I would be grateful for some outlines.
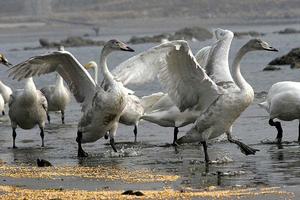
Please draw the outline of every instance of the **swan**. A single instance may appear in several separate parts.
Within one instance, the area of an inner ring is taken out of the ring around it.
[[[2,97],[3,101],[4,99],[4,104],[8,104],[10,96],[12,93],[12,92],[11,88],[6,85],[0,80],[0,93]],[[0,63],[1,63],[9,68],[12,64],[8,62],[8,61],[4,55],[0,53]],[[2,115],[5,115],[4,106],[2,110]]]
[[[49,111],[59,111],[61,112],[61,116],[62,124],[66,123],[65,122],[64,119],[64,115],[66,107],[70,102],[70,94],[67,88],[64,86],[63,79],[59,74],[58,73],[56,77],[56,81],[55,85],[51,85],[41,88],[41,92],[43,93],[46,98],[48,103],[48,108],[47,117],[49,124],[50,122],[50,118]],[[60,46],[58,50],[60,51],[64,51],[64,47]]]
[[[13,79],[20,79],[42,74],[50,73],[56,71],[63,77],[78,102],[82,103],[82,109],[83,113],[79,121],[78,126],[77,136],[76,140],[78,144],[78,157],[85,157],[89,155],[82,149],[82,143],[87,143],[94,142],[101,138],[109,131],[110,143],[114,151],[117,151],[115,146],[114,139],[118,126],[119,118],[126,104],[127,94],[122,91],[124,91],[122,83],[114,79],[107,66],[107,62],[106,62],[108,55],[114,51],[127,51],[131,52],[135,51],[122,42],[117,40],[110,40],[103,47],[100,57],[101,72],[103,75],[105,83],[102,87],[98,86],[87,71],[77,60],[72,54],[66,51],[58,51],[43,55],[33,57],[16,65],[10,69],[10,76],[13,76]]]
[[[280,144],[282,141],[282,136],[283,132],[280,121],[274,122],[276,118],[283,121],[291,121],[296,119],[300,120],[300,86],[300,82],[284,81],[273,84],[268,92],[267,97],[265,101],[259,104],[263,108],[269,113],[269,124],[276,127],[277,131],[277,136],[275,142]],[[300,143],[300,121],[299,122],[298,141]]]
[[[38,90],[37,90],[32,78],[32,77],[25,79],[25,85],[23,90],[15,90],[11,95],[9,99],[9,115],[11,122],[13,141],[13,148],[17,148],[15,144],[16,135],[16,129],[18,126],[24,129],[30,129],[37,125],[39,126],[40,130],[40,134],[42,141],[42,147],[44,147],[44,128],[46,119],[47,107],[47,101],[43,94]],[[0,55],[0,62],[7,66],[7,67],[12,66],[3,55]],[[3,101],[4,103],[4,98]]]
[[[212,72],[216,75],[219,73],[220,77],[215,75],[214,81],[210,82],[211,88],[215,93],[213,99],[202,114],[197,119],[194,126],[188,131],[186,135],[178,139],[177,143],[179,144],[197,141],[200,141],[203,146],[205,157],[205,162],[209,163],[209,158],[207,150],[207,140],[217,137],[224,133],[227,133],[229,141],[239,145],[246,155],[251,154],[255,154],[256,149],[252,149],[238,141],[232,140],[231,136],[233,123],[248,106],[253,102],[254,96],[254,92],[251,86],[246,81],[241,74],[240,69],[240,63],[244,55],[249,52],[257,50],[278,51],[265,42],[259,39],[252,39],[240,48],[233,62],[233,82],[227,80],[231,79],[230,73],[227,74],[227,78],[221,71]],[[175,61],[171,60],[169,61],[173,62]]]
[[[5,103],[4,99],[1,93],[0,96],[0,112],[1,110],[3,115],[5,115],[5,107],[4,109]],[[4,113],[4,114],[3,114],[3,113]]]
[[[41,147],[44,147],[44,132],[45,122],[47,118],[47,107],[48,107],[46,98],[40,90],[37,90],[32,77],[30,77],[25,79],[25,84],[23,90],[17,90],[13,91],[9,101],[9,115],[11,122],[13,141],[13,148],[17,148],[15,144],[16,135],[16,129],[18,126],[23,129],[31,129],[37,125],[39,126],[40,130],[40,134],[42,141]]]
[[[174,127],[173,136],[173,141],[172,145],[176,146],[176,142],[179,130],[179,128],[195,122],[197,118],[201,112],[193,110],[186,110],[183,112],[181,112],[172,100],[168,94],[160,93],[156,93],[152,95],[160,95],[160,99],[152,106],[151,110],[145,113],[141,118],[152,123],[154,123],[164,127]],[[216,42],[212,46],[208,46],[203,48],[198,51],[195,57],[200,66],[206,67],[208,60],[209,56],[214,56],[220,61],[219,55],[216,56],[211,54],[220,54],[220,51],[224,55],[221,57],[228,61],[228,55],[231,42],[233,38],[233,34],[229,34],[230,32],[226,30],[221,29],[217,29],[213,32]],[[217,51],[212,51],[213,48],[217,48]],[[225,63],[218,63],[221,64]]]
[[[63,82],[63,78],[59,75],[57,75],[55,85],[51,85],[46,87],[41,88],[41,92],[43,93],[46,98],[48,103],[48,108],[47,117],[49,124],[50,122],[50,117],[49,112],[52,111],[59,111],[61,112],[61,116],[62,124],[64,124],[65,123],[64,118],[65,120],[65,115],[64,115],[66,107],[70,102],[70,94],[68,90],[64,85]]]
[[[1,81],[0,82],[0,93],[3,99],[5,104],[8,104],[10,97],[10,96],[12,93],[12,91],[10,87],[6,85]],[[3,115],[5,115],[5,111],[3,109],[2,114]]]
[[[134,126],[134,131],[133,129],[134,135],[134,142],[137,142],[137,134],[138,126],[140,119],[140,118],[144,113],[144,108],[141,101],[138,97],[133,94],[133,93],[135,93],[127,88],[123,88],[126,90],[123,92],[128,92],[126,108],[123,111],[121,116],[119,122],[125,125],[132,126]],[[91,61],[86,64],[83,66],[87,69],[93,69],[94,71],[94,78],[95,82],[98,82],[98,66],[96,62],[95,61]]]
[[[245,80],[241,74],[240,69],[240,62],[243,56],[248,52],[257,50],[278,51],[260,39],[252,39],[243,46],[237,54],[233,63],[233,76],[232,78],[229,69],[225,69],[221,62],[225,63],[223,59],[219,60],[209,57],[210,61],[206,65],[206,72],[197,62],[191,50],[186,41],[172,41],[168,43],[164,43],[134,57],[129,61],[117,69],[119,73],[116,77],[124,82],[133,84],[151,81],[157,77],[162,85],[166,88],[169,96],[179,109],[182,112],[188,109],[201,111],[201,115],[197,119],[192,129],[187,132],[188,133],[175,142],[179,144],[200,141],[203,146],[205,155],[205,161],[209,163],[209,157],[207,151],[207,140],[217,137],[226,132],[229,141],[237,144],[246,155],[253,154],[258,150],[251,148],[239,141],[232,139],[231,135],[233,123],[240,115],[252,102],[254,97],[254,93],[252,88]],[[150,70],[146,70],[150,66]]]

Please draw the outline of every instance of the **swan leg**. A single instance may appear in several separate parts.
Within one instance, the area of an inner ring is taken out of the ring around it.
[[[62,124],[65,124],[64,118],[65,120],[64,111],[65,110],[61,110],[61,116]]]
[[[114,136],[115,136],[118,126],[118,122],[115,122],[112,128],[109,132],[110,140],[110,144],[111,146],[115,153],[116,151],[117,153],[117,150],[115,146]]]
[[[205,163],[209,163],[210,162],[207,149],[207,145],[206,141],[204,141],[200,143],[203,145],[203,146],[205,158]]]
[[[47,113],[47,118],[49,125],[50,123],[50,116],[48,112]]]
[[[107,140],[109,137],[109,133],[107,132],[104,136],[105,139]]]
[[[13,148],[16,149],[17,148],[15,144],[15,140],[17,135],[16,132],[16,128],[13,128],[12,137],[13,135]]]
[[[81,144],[82,136],[82,131],[81,133],[78,129],[76,141],[78,144],[78,155],[76,156],[81,157],[88,157],[88,155],[82,148]]]
[[[3,109],[2,113],[3,117],[5,115],[5,111]]]
[[[233,143],[239,146],[242,153],[246,155],[253,155],[257,152],[255,151],[260,151],[257,149],[251,148],[251,147],[247,145],[240,141],[236,140],[233,139],[231,135],[232,126],[231,128],[230,126],[230,130],[226,132],[227,138],[230,143]]]
[[[133,130],[134,134],[134,138],[135,137],[134,141],[136,144],[137,140],[137,125],[134,126],[134,132]]]
[[[298,143],[300,143],[300,122],[299,120],[298,131]]]
[[[179,145],[176,143],[179,130],[178,127],[174,127],[174,136],[172,145],[175,146]]]
[[[42,144],[41,147],[44,147],[44,128],[42,127],[40,127],[40,135],[42,140]]]
[[[271,120],[270,118],[269,123],[271,126],[275,126],[278,132],[276,138],[276,143],[280,144],[282,141],[283,134],[283,130],[280,122],[274,122],[272,118]]]

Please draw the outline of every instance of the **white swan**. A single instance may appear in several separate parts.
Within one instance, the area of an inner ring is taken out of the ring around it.
[[[265,101],[259,104],[261,107],[265,108],[269,115],[269,123],[271,126],[275,126],[278,132],[275,143],[282,143],[282,136],[283,132],[280,121],[274,122],[276,118],[280,120],[287,121],[291,121],[297,119],[299,120],[298,141],[300,143],[300,82],[284,81],[283,82],[279,82],[272,85],[268,93],[267,97]]]
[[[32,78],[32,77],[25,79],[25,84],[24,89],[20,90],[15,90],[11,96],[9,102],[9,116],[11,121],[13,141],[13,148],[17,148],[15,144],[16,134],[16,129],[18,126],[23,129],[31,129],[37,125],[39,126],[40,130],[40,134],[42,141],[42,147],[44,147],[44,132],[45,122],[47,118],[47,101],[44,95],[38,90],[37,90]]]
[[[78,144],[78,157],[84,157],[89,155],[82,149],[82,143],[87,143],[96,141],[105,135],[109,130],[110,138],[110,143],[115,152],[116,151],[114,139],[118,125],[119,118],[124,108],[125,108],[127,95],[123,91],[123,86],[121,82],[116,81],[108,69],[106,61],[109,54],[114,51],[134,51],[125,44],[117,40],[109,40],[104,46],[101,53],[100,60],[101,72],[103,76],[106,84],[101,87],[97,86],[87,71],[76,59],[72,54],[66,51],[59,51],[40,56],[36,56],[15,66],[10,69],[10,75],[19,79],[31,76],[49,73],[56,71],[63,77],[78,102],[82,103],[83,114],[78,124],[78,130],[76,140]]]
[[[10,96],[12,93],[12,92],[11,88],[6,85],[1,81],[0,82],[0,93],[2,96],[4,100],[4,103],[7,104],[8,104],[10,97]],[[5,113],[3,110],[2,114],[5,115]]]
[[[12,93],[9,99],[9,116],[11,121],[13,141],[13,148],[17,148],[15,144],[16,134],[16,129],[18,126],[24,129],[30,129],[37,125],[39,126],[40,130],[40,134],[42,141],[42,147],[44,147],[44,129],[46,117],[47,107],[47,101],[43,94],[38,90],[36,88],[32,78],[30,77],[25,80],[25,85],[23,90],[17,90]],[[0,62],[7,66],[12,65],[7,61],[3,55],[0,55]]]
[[[43,93],[46,98],[48,103],[48,108],[47,117],[49,124],[50,122],[50,117],[49,112],[52,111],[59,111],[61,112],[61,116],[62,124],[66,123],[65,122],[64,119],[64,115],[66,107],[70,102],[70,94],[68,90],[64,85],[63,80],[63,78],[58,74],[56,78],[56,82],[55,85],[51,85],[41,88],[41,92]],[[64,51],[64,49],[61,45],[58,50],[60,51]]]
[[[0,82],[0,94],[1,94],[4,101],[4,104],[8,104],[10,96],[12,93],[12,92],[11,88],[6,85],[1,81]],[[0,63],[1,63],[8,67],[11,66],[11,65],[3,54],[0,54]],[[3,107],[2,111],[2,115],[5,115],[5,111]]]
[[[2,114],[5,115],[5,102],[3,97],[1,93],[0,95],[0,111],[2,111]]]
[[[208,162],[209,158],[207,152],[207,140],[212,138],[217,137],[227,131],[229,140],[239,145],[246,154],[254,154],[256,150],[249,147],[242,143],[231,138],[231,128],[233,123],[239,116],[250,104],[253,100],[254,93],[251,87],[242,76],[240,72],[240,62],[243,56],[250,51],[259,50],[278,51],[260,39],[252,39],[240,49],[234,61],[233,68],[233,72],[234,78],[231,77],[229,69],[224,70],[224,66],[215,64],[220,61],[216,61],[213,67],[208,63],[205,69],[209,72],[210,76],[207,75],[202,67],[198,64],[189,47],[185,41],[174,41],[162,44],[134,57],[128,62],[119,68],[118,79],[124,82],[138,83],[153,80],[157,74],[160,81],[166,88],[171,99],[176,104],[180,111],[184,111],[188,109],[201,111],[202,113],[198,118],[194,127],[184,136],[176,142],[180,143],[200,141],[203,145],[205,153],[205,161]],[[150,71],[145,70],[151,66]]]
[[[59,111],[61,112],[61,116],[62,124],[66,123],[65,122],[64,119],[65,119],[64,115],[66,107],[70,102],[70,94],[68,90],[64,85],[63,82],[63,78],[59,75],[57,75],[56,80],[56,84],[41,88],[41,92],[43,93],[46,98],[48,103],[48,108],[47,117],[49,124],[50,122],[50,117],[49,112],[52,111]]]

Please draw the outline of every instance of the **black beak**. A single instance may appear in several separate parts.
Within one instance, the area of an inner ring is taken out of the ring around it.
[[[3,60],[2,63],[4,65],[7,67],[11,67],[13,65],[6,60]]]
[[[120,49],[123,51],[125,51],[134,52],[135,50],[127,46],[123,48]]]
[[[269,47],[269,48],[264,49],[268,51],[273,51],[278,52],[278,50],[277,49],[273,47]]]

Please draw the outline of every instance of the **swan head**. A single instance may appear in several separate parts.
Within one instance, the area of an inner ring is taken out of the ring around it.
[[[89,61],[89,62],[84,65],[84,66],[87,70],[90,69],[94,69],[98,67],[97,63],[94,61]]]
[[[232,38],[234,37],[234,33],[233,32],[229,30],[225,30],[220,28],[216,28],[218,29],[215,29],[213,33],[214,33],[214,37],[218,40],[223,40],[228,38]]]
[[[278,50],[275,48],[271,46],[266,42],[260,39],[256,38],[257,39],[252,39],[248,42],[245,45],[246,48],[250,51],[258,50],[275,51],[277,52]]]
[[[4,55],[5,54],[0,53],[0,63],[1,63],[6,66],[9,67],[13,65],[9,62],[8,61]]]
[[[118,40],[114,39],[111,40],[109,40],[104,46],[105,49],[110,49],[112,51],[126,51],[133,52],[135,51],[126,44]]]

